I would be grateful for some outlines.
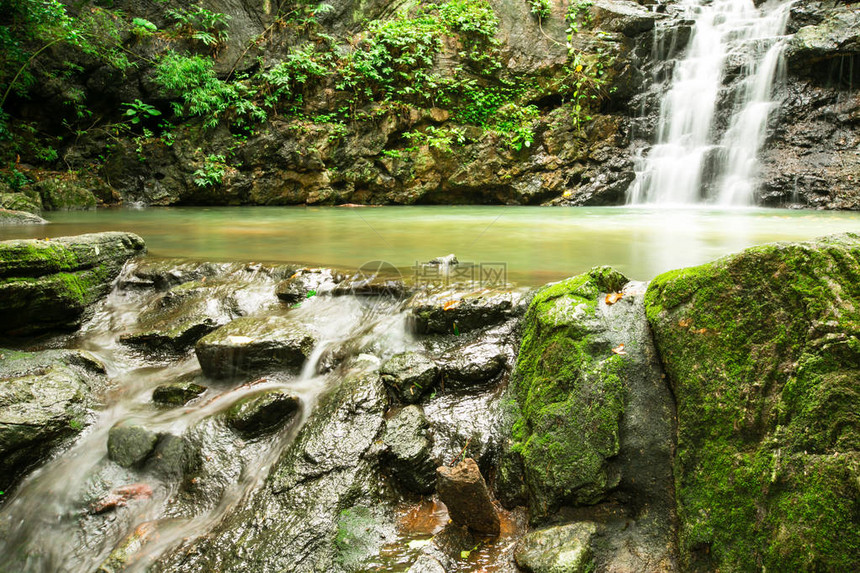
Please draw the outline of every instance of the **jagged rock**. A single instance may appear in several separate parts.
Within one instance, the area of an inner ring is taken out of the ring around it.
[[[207,389],[206,387],[192,382],[178,382],[160,385],[154,389],[152,397],[153,401],[160,404],[175,406],[182,406],[193,400],[203,394]]]
[[[93,402],[93,394],[103,386],[105,381],[105,367],[90,354],[82,351],[54,350],[31,353],[0,348],[0,490],[8,491],[22,475],[46,459],[59,448],[71,442],[90,422],[89,410]]]
[[[404,408],[386,423],[386,428],[382,438],[386,453],[386,460],[396,478],[407,488],[420,494],[427,494],[433,492],[435,485],[435,471],[436,465],[431,457],[430,442],[428,435],[428,423],[420,406],[412,405]]]
[[[656,21],[667,17],[663,14],[651,11],[632,1],[620,0],[596,0],[589,9],[592,15],[594,25],[601,30],[609,32],[619,32],[629,37],[633,37],[653,29]]]
[[[465,387],[493,380],[498,374],[504,370],[506,363],[506,354],[503,348],[495,343],[479,342],[453,348],[441,357],[439,361],[445,381],[445,388],[456,388]]]
[[[20,210],[12,210],[5,208],[0,208],[0,226],[9,225],[34,225],[47,224],[48,221],[32,213]]]
[[[486,292],[446,295],[438,295],[417,298],[411,302],[411,314],[414,330],[421,334],[443,334],[462,333],[494,325],[520,314],[524,311],[522,304],[522,294],[515,291],[490,291]]]
[[[259,318],[253,317],[239,318],[216,330],[198,341],[195,350],[203,372],[208,376],[215,378],[228,378],[240,375],[248,375],[270,370],[284,370],[295,371],[299,370],[311,352],[315,342],[314,336],[305,326],[293,320],[277,316]]]
[[[204,281],[219,275],[229,273],[230,265],[210,263],[186,262],[171,260],[155,260],[145,259],[138,262],[120,283],[120,287],[127,289],[142,288],[166,291],[178,285],[195,281]]]
[[[435,363],[424,355],[417,352],[410,351],[395,355],[384,363],[380,369],[380,374],[383,381],[400,401],[406,403],[414,403],[431,390],[438,380],[439,370]]]
[[[276,288],[276,294],[278,298],[289,304],[296,304],[311,296],[332,291],[341,278],[333,274],[329,269],[301,269],[292,276],[278,284]]]
[[[653,280],[646,294],[647,315],[677,403],[678,442],[674,465],[680,525],[680,564],[684,571],[705,568],[712,570],[853,570],[856,566],[860,535],[857,520],[860,455],[857,382],[860,377],[860,236],[846,233],[803,243],[779,243],[755,247],[701,266],[664,273]]]
[[[532,573],[588,573],[596,569],[591,544],[597,530],[596,524],[589,522],[579,522],[530,532],[518,542],[514,554],[517,565]]]
[[[0,313],[3,317],[1,329],[8,334],[19,335],[54,329],[74,329],[91,313],[91,305],[109,292],[113,280],[119,273],[126,260],[145,251],[143,239],[131,233],[108,232],[45,240],[16,240],[0,242]]]
[[[241,436],[246,439],[256,438],[276,431],[288,423],[298,414],[300,407],[300,402],[299,398],[283,390],[271,390],[258,395],[254,395],[240,400],[225,412],[225,419],[228,425],[232,428]]]
[[[441,466],[437,468],[437,487],[438,494],[443,503],[447,506],[451,520],[456,524],[464,526],[477,533],[493,535],[498,535],[500,531],[500,520],[493,504],[486,484],[475,461],[469,457],[453,467]]]
[[[126,425],[120,423],[111,428],[108,435],[108,458],[123,467],[133,467],[142,465],[155,447],[159,436],[154,432],[138,425]]]

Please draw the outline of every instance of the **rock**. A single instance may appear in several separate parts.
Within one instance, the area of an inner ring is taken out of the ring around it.
[[[217,328],[226,324],[239,315],[234,295],[235,287],[232,283],[228,285],[202,279],[198,281],[186,282],[172,288],[161,297],[155,300],[142,310],[138,319],[137,332],[127,333],[120,336],[119,341],[128,345],[142,347],[152,351],[161,351],[184,352],[194,345],[199,339]]]
[[[25,473],[44,461],[60,448],[73,441],[90,422],[89,408],[93,405],[93,394],[103,386],[105,381],[105,367],[90,354],[82,351],[54,350],[31,353],[0,348],[0,490],[8,492]]]
[[[592,541],[597,531],[597,525],[591,522],[582,522],[532,531],[518,542],[514,554],[517,565],[532,573],[588,573],[595,570],[595,564],[591,547]]]
[[[272,390],[241,399],[225,412],[225,419],[228,425],[245,439],[253,439],[277,431],[291,421],[298,413],[300,409],[300,402],[299,398],[283,390]]]
[[[19,192],[12,192],[12,190],[0,183],[0,209],[15,211],[23,211],[35,215],[39,215],[42,210],[42,205],[40,196],[33,190],[26,187]]]
[[[453,253],[448,255],[434,258],[429,261],[426,264],[430,265],[449,266],[460,264],[457,258]]]
[[[16,240],[0,242],[0,313],[4,318],[1,330],[7,334],[20,335],[55,329],[69,330],[77,327],[92,312],[91,305],[110,291],[112,282],[119,273],[126,260],[145,251],[144,241],[138,236],[130,233],[107,232],[46,240]]]
[[[507,358],[504,349],[496,343],[477,342],[452,349],[440,358],[440,364],[445,381],[446,390],[467,387],[493,380],[505,367]]]
[[[4,208],[0,208],[0,226],[11,225],[39,225],[48,223],[49,222],[35,214],[18,210],[11,210]]]
[[[297,569],[303,571],[338,571],[336,542],[342,511],[358,506],[381,508],[385,502],[378,497],[378,456],[374,454],[376,441],[384,427],[385,391],[375,372],[364,370],[365,366],[353,363],[352,367],[337,374],[335,387],[321,397],[313,414],[275,464],[268,478],[205,536],[199,536],[162,556],[155,569],[159,571],[213,570],[250,571]]]
[[[620,0],[596,0],[589,9],[592,16],[594,26],[604,31],[611,32],[619,32],[629,37],[633,37],[653,29],[657,20],[667,18],[664,14],[652,12],[632,1]]]
[[[197,398],[204,393],[208,388],[192,382],[177,382],[157,386],[154,390],[152,397],[153,401],[159,404],[174,406],[182,406]]]
[[[474,293],[445,295],[434,295],[430,297],[417,297],[410,303],[413,328],[418,334],[450,334],[462,333],[494,325],[521,314],[524,310],[521,304],[523,294],[513,291],[490,291]]]
[[[232,265],[210,263],[186,262],[171,260],[161,260],[143,259],[136,264],[120,283],[121,287],[126,289],[143,288],[167,291],[178,285],[195,281],[201,281],[201,285],[206,280],[220,275],[229,274]]]
[[[340,278],[336,276],[328,269],[301,269],[292,276],[278,284],[276,288],[276,294],[278,298],[289,304],[296,304],[311,296],[332,291],[337,283],[340,282]]]
[[[477,533],[496,535],[500,534],[500,520],[491,499],[489,491],[477,465],[473,459],[467,458],[453,467],[441,466],[437,468],[437,483],[436,487],[441,501],[447,506],[451,520],[456,524],[465,526]]]
[[[385,362],[380,369],[380,374],[383,381],[400,401],[406,403],[414,403],[431,390],[438,380],[439,370],[435,363],[424,355],[417,352],[410,351],[395,355]]]
[[[96,208],[97,204],[96,198],[91,191],[83,186],[74,178],[70,179],[63,176],[46,178],[31,185],[39,194],[42,201],[43,209],[47,211],[76,210],[91,210]]]
[[[337,534],[335,541],[337,553],[336,561],[347,571],[356,571],[363,570],[361,566],[367,557],[378,555],[384,543],[393,543],[396,539],[394,526],[372,509],[361,505],[348,508],[342,511],[339,516]]]
[[[118,487],[113,489],[109,495],[95,503],[90,508],[90,512],[94,514],[99,514],[108,512],[127,505],[129,501],[144,499],[150,499],[152,496],[152,489],[148,484],[142,483],[137,483]]]
[[[422,555],[408,568],[407,573],[446,573],[445,569],[438,559],[427,555]]]
[[[277,316],[260,318],[252,317],[238,318],[199,340],[194,349],[204,374],[214,378],[227,378],[259,373],[269,370],[279,370],[298,371],[310,354],[316,341],[313,334],[301,324],[293,320]]]
[[[619,483],[620,477],[608,462],[620,452],[620,423],[625,403],[625,380],[628,363],[626,356],[613,350],[618,344],[603,318],[601,290],[597,283],[606,285],[604,268],[541,288],[535,295],[525,317],[520,351],[511,380],[519,411],[513,430],[513,451],[522,458],[525,474],[522,478],[528,493],[532,521],[540,521],[564,503],[594,504]]]
[[[860,426],[857,422],[857,381],[860,377],[860,236],[846,233],[803,243],[778,243],[755,247],[701,266],[664,273],[653,280],[646,294],[647,315],[677,403],[678,439],[674,467],[680,526],[680,564],[683,570],[851,570],[856,568],[860,531],[856,524],[860,483]]]
[[[430,441],[427,430],[429,425],[420,406],[412,405],[404,408],[386,423],[386,428],[382,439],[386,452],[386,460],[396,478],[408,489],[420,494],[429,494],[435,489],[435,471],[436,465],[430,455]]]
[[[158,440],[158,434],[138,425],[126,425],[119,423],[109,430],[107,447],[109,459],[126,468],[140,466],[154,449]]]
[[[790,40],[786,52],[786,56],[791,72],[798,75],[815,75],[823,71],[814,69],[822,62],[842,57],[857,57],[860,53],[860,14],[847,5],[836,4],[823,12],[823,21],[801,27]]]
[[[101,573],[121,573],[129,570],[130,566],[141,559],[141,555],[148,545],[156,541],[159,536],[156,522],[148,521],[137,526],[133,532],[129,534],[116,545],[108,556],[99,566],[97,570]]]

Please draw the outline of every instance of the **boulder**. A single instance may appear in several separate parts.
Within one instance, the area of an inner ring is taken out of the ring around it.
[[[858,384],[860,373],[860,236],[846,233],[803,243],[779,243],[755,247],[701,266],[664,273],[653,280],[646,293],[647,314],[677,403],[678,439],[674,467],[680,527],[680,563],[683,570],[808,570],[847,571],[856,569],[860,535],[858,524],[860,492],[860,424],[858,420]]]
[[[21,225],[39,225],[49,223],[46,220],[32,213],[20,210],[12,210],[4,208],[0,208],[0,226]]]
[[[331,292],[340,281],[340,276],[334,275],[330,269],[299,269],[291,277],[280,282],[276,288],[276,297],[289,304],[296,304],[307,298],[319,294]]]
[[[493,380],[506,366],[507,357],[503,347],[491,342],[478,342],[453,348],[444,354],[439,361],[444,378],[446,389],[453,388],[467,387]]]
[[[437,481],[436,488],[441,501],[447,506],[450,518],[456,524],[464,526],[477,533],[497,536],[500,532],[500,520],[493,504],[486,484],[475,461],[469,457],[453,467],[441,466],[436,469]]]
[[[20,335],[55,329],[68,330],[76,328],[92,311],[91,305],[110,291],[112,282],[128,259],[145,252],[144,242],[139,236],[129,233],[108,232],[45,240],[14,240],[0,242],[0,314],[2,318],[0,331],[14,335]]]
[[[666,18],[666,15],[651,11],[635,2],[624,0],[596,0],[589,9],[593,25],[601,30],[611,32],[619,32],[630,38],[653,29],[657,20]]]
[[[108,458],[123,467],[132,467],[141,466],[146,459],[154,449],[158,440],[158,434],[144,427],[137,425],[127,425],[121,422],[109,430],[107,446]]]
[[[90,416],[89,409],[93,404],[93,394],[103,386],[105,381],[105,367],[89,353],[81,351],[53,350],[31,353],[0,348],[0,490],[8,491],[23,474],[47,459],[58,449],[72,441],[89,424]]]
[[[434,490],[436,465],[431,457],[431,445],[428,433],[428,424],[423,412],[419,406],[411,405],[404,408],[388,421],[382,439],[386,454],[385,458],[395,477],[408,489],[420,494],[429,494]]]
[[[434,295],[430,297],[416,297],[411,303],[411,316],[413,328],[418,334],[459,334],[497,324],[522,313],[524,309],[522,305],[522,294],[514,291],[482,291],[482,292],[446,295]]]
[[[206,387],[192,382],[176,382],[157,386],[153,391],[152,399],[155,403],[172,406],[182,406],[197,398],[204,393],[207,389]]]
[[[422,396],[430,391],[438,380],[439,370],[435,363],[424,355],[417,352],[409,351],[395,355],[386,361],[379,370],[382,380],[400,401],[406,403],[414,403],[420,400]]]
[[[275,432],[286,425],[300,412],[300,402],[299,398],[283,390],[271,390],[241,399],[225,412],[225,422],[244,439],[251,439]]]
[[[307,328],[297,321],[278,316],[268,317],[244,317],[236,319],[199,340],[194,348],[204,374],[214,378],[227,378],[259,373],[269,370],[286,370],[295,372],[299,371],[315,345],[315,337]]]
[[[591,544],[597,530],[596,524],[591,522],[579,522],[566,525],[547,528],[530,532],[517,543],[514,554],[515,560],[518,566],[531,573],[589,573],[596,569]]]
[[[84,210],[94,210],[97,205],[97,200],[94,194],[86,186],[74,179],[59,176],[45,179],[32,184],[32,188],[38,192],[41,198],[43,209],[47,211]]]

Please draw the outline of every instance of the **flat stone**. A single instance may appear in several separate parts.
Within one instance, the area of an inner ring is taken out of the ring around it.
[[[314,336],[307,328],[297,321],[277,316],[268,317],[245,317],[236,319],[199,340],[195,348],[197,356],[204,374],[214,378],[228,378],[236,376],[255,374],[270,370],[285,370],[295,372],[300,369],[311,352],[316,341]]]
[[[439,369],[434,362],[422,354],[410,351],[395,355],[384,363],[380,369],[380,373],[382,380],[393,392],[400,401],[406,403],[414,403],[431,390],[438,379]]]
[[[466,387],[492,380],[506,367],[506,356],[503,348],[498,344],[479,342],[454,348],[446,353],[440,360],[446,388]]]

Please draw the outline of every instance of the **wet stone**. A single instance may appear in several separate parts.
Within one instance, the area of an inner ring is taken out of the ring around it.
[[[157,433],[138,425],[125,425],[117,424],[109,431],[108,440],[108,458],[123,467],[132,467],[141,465],[153,450],[158,440]]]
[[[407,488],[420,494],[430,494],[435,489],[435,471],[436,465],[431,458],[430,441],[428,434],[428,424],[421,407],[412,405],[404,408],[387,422],[383,440],[386,451],[386,460],[396,478]]]
[[[440,360],[446,388],[454,388],[465,387],[493,380],[506,366],[506,355],[503,347],[490,343],[480,342],[455,348],[446,353]]]
[[[514,291],[489,291],[488,292],[446,295],[435,295],[429,298],[418,298],[412,301],[411,322],[413,330],[419,334],[458,334],[491,326],[522,314],[524,310],[522,294]]]
[[[207,389],[206,387],[192,382],[178,382],[158,386],[154,389],[152,398],[154,402],[165,405],[176,406],[182,406],[193,400],[203,394]]]
[[[483,534],[496,535],[500,534],[500,520],[491,499],[488,488],[476,462],[469,457],[453,467],[441,466],[436,470],[437,476],[437,489],[440,499],[447,506],[451,520],[456,524],[468,527],[472,531]]]
[[[522,568],[533,573],[585,573],[594,570],[594,563],[591,544],[598,527],[592,522],[581,522],[538,530],[528,534],[517,544],[514,555],[516,563]]]
[[[414,403],[431,390],[438,379],[439,370],[434,362],[422,354],[411,351],[395,355],[384,363],[380,369],[381,379],[400,401],[406,403]]]
[[[279,299],[289,304],[296,304],[316,294],[331,292],[340,281],[340,277],[336,276],[328,269],[303,269],[298,271],[289,278],[279,283],[276,288],[276,294]]]
[[[229,408],[225,414],[225,419],[228,425],[242,437],[246,439],[256,438],[276,431],[293,419],[300,409],[300,402],[299,398],[283,390],[273,390],[261,394],[244,398]]]
[[[198,342],[195,348],[196,354],[205,375],[215,378],[229,378],[234,376],[261,373],[268,370],[278,370],[299,371],[312,350],[315,343],[314,335],[302,324],[283,317],[274,316],[261,318],[255,317],[239,318],[207,335]]]

